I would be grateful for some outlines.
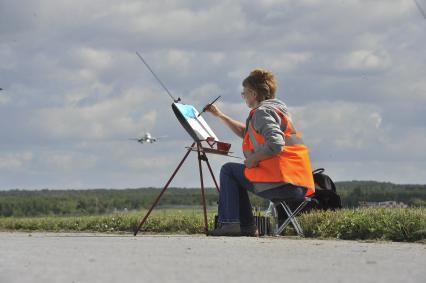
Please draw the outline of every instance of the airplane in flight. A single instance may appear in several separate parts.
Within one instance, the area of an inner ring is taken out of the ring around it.
[[[151,144],[160,140],[160,139],[165,137],[166,136],[158,137],[154,137],[148,132],[146,132],[142,137],[138,138],[130,138],[130,140],[135,140],[140,143],[142,144],[145,143],[151,143]]]

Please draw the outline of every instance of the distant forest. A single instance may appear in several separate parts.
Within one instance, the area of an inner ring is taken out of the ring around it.
[[[91,215],[144,209],[149,208],[161,190],[156,188],[141,188],[139,189],[101,189],[79,190],[42,190],[36,191],[18,190],[0,191],[0,217],[10,217],[56,215]],[[399,185],[388,183],[369,181],[352,181],[348,182],[336,182],[337,191],[341,198],[344,207],[357,207],[360,202],[369,201],[392,201],[403,202],[410,206],[426,206],[426,185]],[[171,207],[188,206],[201,207],[201,190],[197,188],[186,189],[178,188],[168,188],[160,200],[159,207]],[[216,206],[218,198],[217,190],[209,188],[205,193],[207,206]],[[262,199],[250,194],[253,206],[263,206],[267,203]]]

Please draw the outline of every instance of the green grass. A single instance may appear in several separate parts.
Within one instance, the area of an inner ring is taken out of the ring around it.
[[[412,242],[426,240],[426,208],[403,208],[399,209],[395,208],[364,208],[362,209],[344,209],[337,211],[318,211],[314,213],[301,215],[299,219],[302,226],[307,237],[334,238],[352,240],[365,240],[370,239],[379,240],[402,241]]]
[[[107,215],[93,216],[76,216],[60,217],[56,216],[36,217],[0,217],[0,231],[41,231],[64,232],[132,232],[138,225],[148,211],[144,210],[136,213],[119,213]],[[179,233],[194,234],[203,232],[204,222],[201,211],[193,209],[159,209],[153,211],[141,229],[146,232],[159,233]],[[208,212],[209,227],[213,227],[214,212]]]
[[[298,218],[304,230],[306,237],[315,238],[328,238],[354,240],[381,240],[413,242],[426,240],[426,208],[411,208],[399,209],[369,208],[367,209],[344,209],[336,211],[318,211],[302,215]],[[116,214],[97,216],[67,217],[58,217],[52,216],[44,217],[24,218],[6,217],[0,218],[0,231],[42,231],[65,232],[132,232],[146,213],[146,210],[135,213]],[[201,210],[192,209],[156,209],[150,216],[142,228],[144,232],[157,233],[179,233],[192,234],[203,233],[204,222]],[[209,227],[212,228],[214,219],[215,209],[208,212]],[[286,235],[294,235],[293,229],[286,229]]]

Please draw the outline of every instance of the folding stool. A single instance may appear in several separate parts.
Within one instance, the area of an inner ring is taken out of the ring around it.
[[[292,224],[295,230],[300,237],[304,237],[303,230],[298,221],[296,217],[303,209],[312,199],[309,197],[304,197],[304,199],[297,208],[293,212],[285,200],[276,200],[270,201],[269,207],[265,214],[267,216],[273,217],[272,218],[273,227],[271,227],[272,233],[275,236],[279,236],[290,223]],[[281,206],[288,218],[280,225],[279,224],[277,208]]]

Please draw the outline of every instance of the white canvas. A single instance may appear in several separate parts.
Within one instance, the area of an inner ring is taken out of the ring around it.
[[[194,106],[187,104],[176,103],[174,104],[186,120],[194,132],[200,140],[204,140],[209,137],[213,137],[216,141],[220,140],[218,138],[202,116],[198,116],[199,113]]]

